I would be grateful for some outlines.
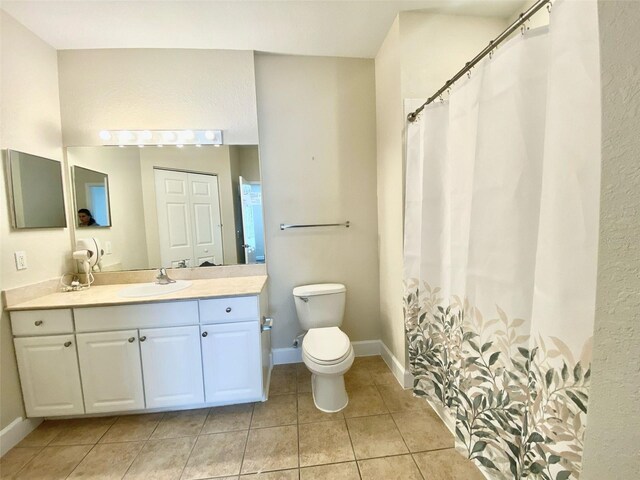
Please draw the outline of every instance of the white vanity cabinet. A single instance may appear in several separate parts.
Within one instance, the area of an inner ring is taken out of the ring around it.
[[[140,329],[140,343],[144,376],[144,385],[147,408],[167,407],[174,406],[199,404],[204,402],[204,395],[199,330],[198,326],[148,329]]]
[[[78,347],[78,355],[81,371],[86,413],[99,413],[143,409],[145,405],[143,389],[143,382],[138,334],[137,330],[117,331],[93,333],[80,333],[76,335]]]
[[[262,332],[260,318],[266,311],[266,296],[264,292],[259,295],[113,305],[51,310],[11,311],[11,320],[27,416],[32,417],[113,413],[126,411],[165,410],[182,407],[202,407],[265,400],[269,368],[270,332]]]
[[[18,366],[27,416],[36,417],[83,414],[84,409],[82,392],[74,334],[49,336],[16,338],[14,342]]]

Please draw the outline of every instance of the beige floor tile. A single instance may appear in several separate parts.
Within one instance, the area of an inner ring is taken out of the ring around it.
[[[291,426],[285,426],[250,430],[241,473],[251,473],[298,468],[298,435],[297,426],[293,425]]]
[[[355,459],[353,450],[345,422],[343,419],[338,421],[322,422],[305,425],[299,429],[299,449],[300,467],[309,466],[350,461]]]
[[[211,408],[208,415],[203,428],[200,434],[205,434],[244,430],[248,430],[250,426],[254,405],[252,402],[245,404],[240,404]]]
[[[349,401],[348,406],[343,410],[345,418],[384,414],[388,412],[382,397],[375,386],[372,385],[355,388],[348,391]]]
[[[112,443],[121,442],[144,441],[149,438],[163,417],[163,413],[154,413],[156,414],[133,415],[128,415],[119,417],[102,438],[99,443]]]
[[[63,422],[61,430],[48,445],[52,446],[94,444],[98,442],[116,420],[118,417],[98,417],[94,418],[84,418],[67,420]]]
[[[367,366],[354,364],[344,375],[345,384],[347,391],[361,387],[366,386],[370,386],[374,384],[373,378],[370,370]]]
[[[271,374],[269,390],[269,395],[276,395],[296,393],[297,389],[297,377],[295,365],[293,368],[283,369],[273,369]]]
[[[354,360],[354,365],[359,367],[361,366],[373,371],[388,370],[388,367],[385,362],[383,358],[379,355],[370,356],[358,357]]]
[[[347,419],[347,424],[355,453],[357,459],[364,459],[383,456],[396,455],[408,453],[408,450],[403,440],[390,415],[375,416]]]
[[[187,463],[181,478],[185,480],[198,479],[222,476],[239,475],[248,432],[248,430],[199,436]]]
[[[296,363],[297,381],[297,393],[309,393],[312,391],[311,380],[312,375],[304,363]]]
[[[207,417],[209,409],[199,409],[195,410],[189,410],[170,412],[165,414],[160,422],[151,436],[153,440],[159,439],[195,436],[199,434]]]
[[[255,474],[243,475],[239,479],[256,480],[299,480],[299,471],[296,469],[292,470],[285,470]]]
[[[425,399],[416,397],[413,394],[412,389],[404,389],[396,382],[395,384],[383,385],[378,385],[377,387],[383,399],[386,406],[390,412],[420,411],[431,410]]]
[[[339,464],[325,465],[303,468],[300,469],[300,480],[360,480],[360,477],[357,466],[355,462],[349,462]]]
[[[43,422],[17,445],[19,447],[42,447],[46,446],[61,432],[64,427],[64,421],[56,420],[49,420]]]
[[[121,443],[99,444],[95,446],[84,458],[68,478],[73,479],[80,478],[88,480],[120,480],[125,474],[143,446],[144,442],[136,442],[134,443]]]
[[[267,402],[255,403],[253,415],[251,422],[251,428],[261,428],[275,426],[297,424],[297,395],[293,394],[277,395],[269,398]]]
[[[416,462],[425,479],[432,480],[484,480],[484,476],[471,461],[453,449],[412,454]]]
[[[13,476],[41,451],[43,447],[14,447],[0,459],[0,478],[8,478]]]
[[[454,444],[454,437],[434,411],[430,409],[425,411],[393,413],[392,416],[407,446],[411,452],[417,452],[447,448],[453,448]]]
[[[177,438],[158,440],[149,440],[145,445],[125,475],[124,479],[147,480],[170,480],[179,479],[185,465],[196,440],[196,437],[183,437]]]
[[[371,374],[373,381],[375,385],[399,385],[398,381],[395,377],[392,372],[387,369],[383,371],[372,371]]]
[[[316,422],[336,420],[344,418],[343,412],[331,413],[326,413],[316,408],[313,398],[311,393],[298,394],[298,423],[303,424]]]
[[[52,480],[65,479],[82,460],[92,447],[91,445],[78,445],[74,446],[50,446],[45,448],[22,469],[14,478],[16,479],[35,480]]]
[[[422,480],[422,475],[410,455],[404,455],[364,460],[358,461],[362,480]]]

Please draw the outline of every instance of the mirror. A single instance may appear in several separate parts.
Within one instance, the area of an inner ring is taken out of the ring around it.
[[[66,223],[61,162],[26,153],[7,149],[6,165],[9,188],[9,204],[12,227],[17,229],[40,228],[58,228],[67,227]]]
[[[111,227],[110,216],[108,178],[106,174],[77,166],[72,166],[72,174],[73,196],[77,215],[76,220],[76,227]]]
[[[103,174],[108,193],[110,227],[93,230],[90,235],[99,239],[105,252],[102,262],[105,271],[226,265],[265,262],[263,233],[261,179],[257,145],[189,146],[171,146],[122,147],[116,146],[84,147],[67,147],[67,161],[74,173],[74,181],[79,171]],[[74,224],[75,241],[85,235],[85,230]]]

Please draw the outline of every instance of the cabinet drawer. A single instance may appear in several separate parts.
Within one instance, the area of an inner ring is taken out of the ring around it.
[[[247,296],[243,297],[238,297],[218,298],[199,301],[200,317],[200,322],[206,324],[223,323],[256,320],[259,318],[258,300],[256,296]]]
[[[84,308],[74,309],[74,314],[77,332],[91,332],[156,327],[188,325],[196,325],[198,321],[198,310],[197,301],[177,301],[164,303],[142,304]]]
[[[73,323],[71,309],[56,309],[50,310],[16,311],[10,313],[13,335],[18,336],[31,336],[66,333],[73,333]]]

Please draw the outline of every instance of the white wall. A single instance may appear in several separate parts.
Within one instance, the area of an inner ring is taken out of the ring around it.
[[[60,94],[64,146],[100,145],[98,132],[103,129],[202,129],[211,128],[223,130],[224,144],[258,144],[253,51],[166,49],[106,49],[102,50],[68,50],[59,52]]]
[[[392,26],[376,58],[377,145],[379,238],[380,252],[380,296],[381,338],[397,359],[403,362],[406,355],[402,298],[403,294],[402,285],[404,189],[404,164],[403,151],[405,122],[402,104],[404,98],[428,98],[483,48],[492,39],[506,27],[506,20],[492,18],[429,14],[418,12],[402,12]]]
[[[26,29],[11,17],[0,10],[0,95],[2,99],[0,139],[0,149],[14,149],[61,161],[62,157],[56,51]],[[16,231],[11,229],[8,214],[5,173],[3,168],[0,174],[0,235],[2,239],[0,247],[0,289],[7,289],[59,276],[72,268],[69,249],[70,236],[68,228],[41,229]],[[2,308],[0,347],[0,430],[24,413],[8,316]],[[13,254],[17,249],[26,251],[29,269],[16,272]]]
[[[402,363],[405,358],[405,346],[403,322],[403,285],[402,281],[403,263],[403,191],[404,187],[402,158],[404,119],[402,104],[401,69],[400,21],[397,16],[375,59],[376,93],[377,163],[377,196],[380,297],[379,303],[381,340]]]
[[[640,63],[638,55],[640,14],[640,3],[621,1],[599,1],[600,47],[602,84],[602,167],[600,233],[594,340],[590,397],[584,453],[582,478],[586,480],[621,479],[637,478],[640,471],[640,162],[640,142],[637,135],[640,130],[640,96],[637,89],[640,84]]]
[[[300,331],[292,295],[292,288],[306,283],[343,282],[348,289],[344,329],[353,341],[378,339],[378,279],[376,194],[374,65],[372,60],[358,59],[285,56],[258,54],[256,58],[258,113],[260,129],[260,153],[263,183],[263,196],[266,209],[265,221],[270,310],[275,319],[273,334],[273,348],[290,347],[295,335]],[[332,223],[352,221],[352,228],[336,227],[280,231],[279,223]]]

